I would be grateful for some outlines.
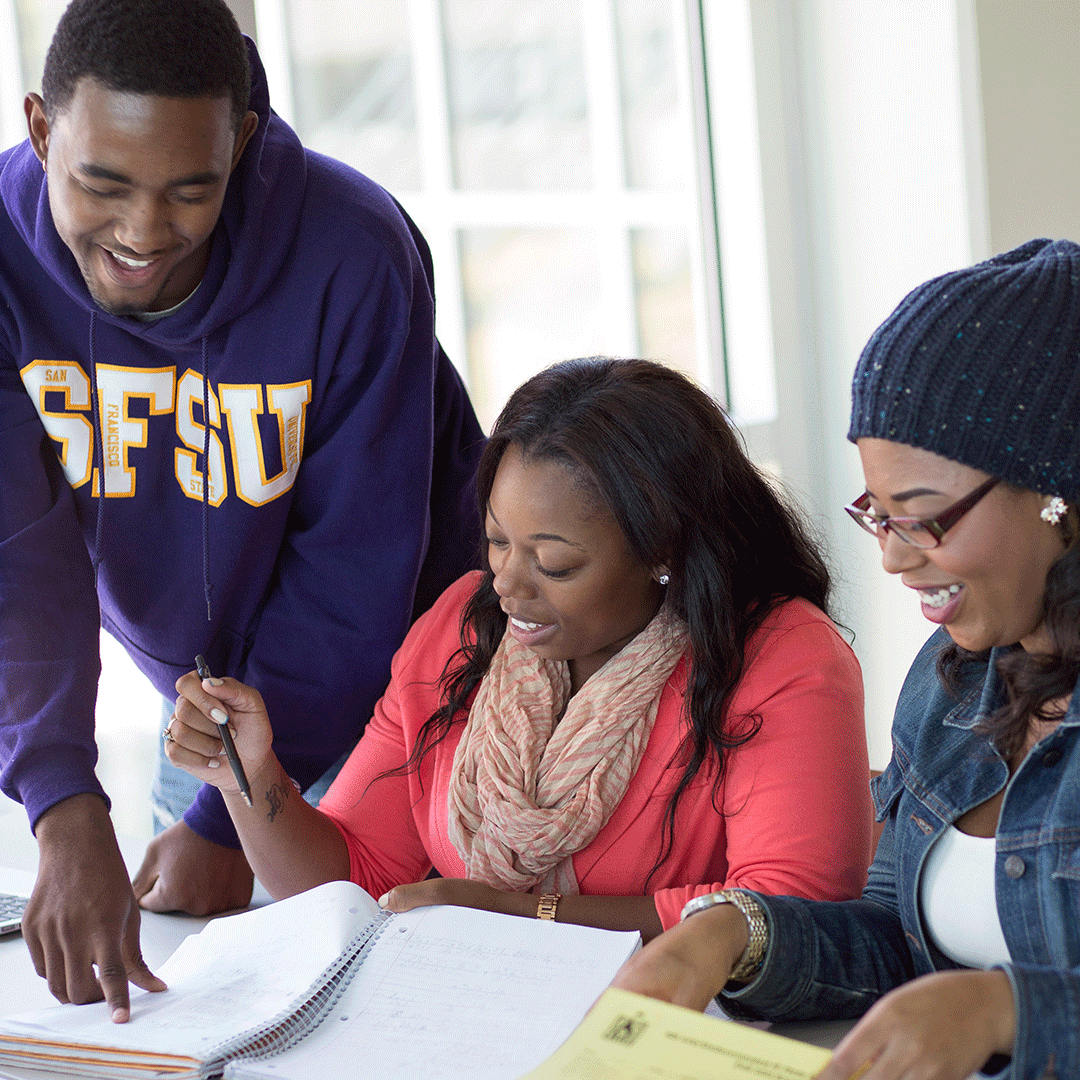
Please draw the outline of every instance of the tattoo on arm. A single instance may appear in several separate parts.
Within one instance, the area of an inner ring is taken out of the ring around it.
[[[269,821],[273,822],[278,814],[283,808],[290,795],[290,785],[279,783],[274,783],[265,791],[265,798],[269,805],[267,816]]]

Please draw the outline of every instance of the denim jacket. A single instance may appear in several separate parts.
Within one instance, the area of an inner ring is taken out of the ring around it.
[[[876,814],[885,826],[861,900],[836,903],[758,896],[770,925],[770,941],[762,970],[752,984],[722,997],[725,1010],[775,1020],[857,1017],[892,987],[921,974],[958,967],[928,939],[919,904],[919,876],[930,848],[945,829],[967,811],[1006,788],[997,833],[996,897],[1000,923],[1013,962],[1002,966],[1012,985],[1017,1021],[1013,1058],[1001,1078],[1028,1080],[1080,1077],[1080,693],[1074,693],[1065,721],[1035,746],[1013,776],[988,739],[970,729],[1005,700],[994,666],[997,649],[987,662],[967,664],[957,693],[940,685],[935,660],[949,638],[940,630],[922,648],[903,685],[893,725],[893,755],[885,772],[872,783]]]

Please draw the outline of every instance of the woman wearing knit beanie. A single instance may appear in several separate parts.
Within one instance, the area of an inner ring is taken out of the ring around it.
[[[855,370],[850,438],[859,448],[867,489],[847,512],[879,541],[884,568],[914,590],[926,618],[939,627],[916,658],[901,692],[893,727],[893,757],[872,791],[884,830],[862,899],[834,904],[749,894],[750,914],[724,903],[695,912],[627,963],[618,985],[700,1008],[717,992],[729,1013],[773,1020],[863,1017],[841,1044],[821,1080],[843,1080],[870,1063],[865,1080],[923,1077],[962,1080],[976,1070],[1011,1080],[1080,1077],[1080,693],[1080,383],[1080,245],[1037,240],[987,262],[932,280],[912,292],[871,338]],[[747,980],[728,981],[736,963],[747,969],[748,952],[757,964]]]

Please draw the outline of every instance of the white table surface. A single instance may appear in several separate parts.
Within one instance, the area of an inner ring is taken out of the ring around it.
[[[48,1007],[56,1004],[44,980],[37,975],[21,934],[0,939],[0,1016]],[[33,886],[38,857],[37,844],[30,832],[23,808],[0,795],[0,891],[29,893]],[[169,957],[189,934],[198,932],[209,919],[179,915],[162,915],[143,911],[142,916],[142,951],[152,971]],[[851,1026],[850,1020],[777,1025],[772,1030],[826,1048],[832,1048]],[[131,875],[140,865],[145,843],[120,837],[120,847]],[[257,883],[256,904],[269,899]]]

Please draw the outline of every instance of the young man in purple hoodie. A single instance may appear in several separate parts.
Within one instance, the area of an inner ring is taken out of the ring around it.
[[[275,718],[275,745],[299,787],[307,788],[352,745],[388,678],[390,659],[412,618],[474,561],[478,534],[472,476],[483,440],[464,389],[435,338],[431,270],[426,244],[390,195],[348,167],[305,150],[289,127],[271,112],[262,65],[222,0],[74,0],[61,20],[47,58],[41,93],[25,100],[30,139],[0,156],[0,780],[5,793],[23,802],[40,844],[40,870],[23,928],[36,966],[61,1001],[106,998],[117,1021],[128,1016],[128,982],[159,988],[140,956],[137,892],[147,907],[209,912],[247,903],[252,879],[216,790],[203,787],[182,819],[155,839],[132,890],[113,835],[106,796],[95,776],[94,712],[100,624],[115,636],[165,697],[202,652],[213,670],[258,686]]]

